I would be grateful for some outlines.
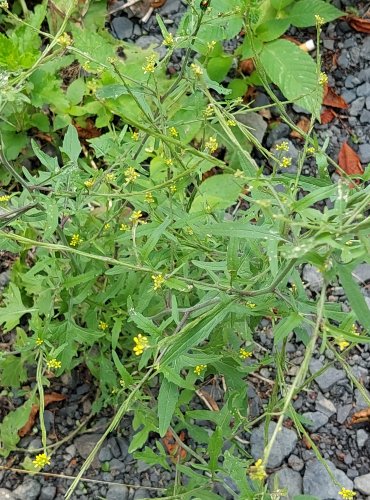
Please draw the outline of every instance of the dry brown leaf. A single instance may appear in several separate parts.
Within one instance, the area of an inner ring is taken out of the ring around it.
[[[305,133],[308,133],[310,126],[310,120],[306,117],[302,117],[297,124],[297,127]],[[293,130],[290,134],[290,137],[298,139],[303,139],[303,136],[297,131]]]
[[[75,123],[74,125],[77,130],[78,134],[79,139],[89,139],[99,137],[102,133],[100,129],[96,128],[94,122],[89,117],[86,121],[86,126],[82,127],[78,125]]]
[[[366,408],[366,409],[356,412],[352,415],[351,421],[351,425],[366,422],[370,422],[370,408]]]
[[[312,448],[311,442],[308,440],[306,436],[302,436],[304,437],[302,439],[303,443],[308,450]]]
[[[254,71],[255,67],[253,60],[253,59],[249,58],[251,59],[245,59],[240,62],[239,69],[243,74],[248,75],[249,75]]]
[[[196,391],[197,395],[202,399],[211,410],[215,411],[219,411],[219,408],[216,402],[212,396],[206,391],[204,389],[200,389]]]
[[[348,108],[348,104],[346,102],[342,97],[335,93],[335,92],[332,88],[327,85],[326,86],[323,101],[323,105],[336,108],[342,109],[346,109]]]
[[[345,142],[342,146],[339,153],[338,159],[338,163],[341,168],[346,174],[351,175],[362,175],[364,171],[360,161],[359,157],[355,151]],[[341,176],[343,172],[339,171],[338,172]]]
[[[171,456],[171,460],[176,463],[186,459],[187,453],[176,441],[170,429],[169,428],[162,440],[165,448],[170,456]],[[178,437],[183,443],[185,440],[185,432],[181,431]]]
[[[25,425],[18,431],[18,436],[23,437],[30,433],[35,423],[37,416],[39,412],[39,406],[36,404],[32,404],[31,411],[29,417]],[[44,400],[44,404],[45,408],[50,404],[56,402],[61,401],[66,399],[66,395],[53,392],[45,395]]]
[[[355,30],[359,32],[366,33],[370,33],[370,19],[366,19],[354,16],[350,16],[347,20],[348,20],[348,24]]]
[[[320,116],[322,125],[323,124],[327,124],[331,122],[336,116],[336,113],[331,109],[325,109],[321,114]]]

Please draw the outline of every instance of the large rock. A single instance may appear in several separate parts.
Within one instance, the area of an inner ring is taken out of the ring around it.
[[[258,141],[258,142],[262,142],[264,136],[267,128],[267,124],[260,114],[254,112],[245,113],[237,114],[236,117],[237,120],[248,128],[250,132]]]
[[[129,489],[124,485],[117,484],[115,485],[110,486],[105,496],[106,500],[127,500],[129,497]]]
[[[292,430],[283,427],[278,433],[269,458],[268,461],[267,466],[272,468],[280,466],[284,459],[291,454],[294,449],[297,442],[297,434]],[[250,440],[251,446],[251,454],[256,460],[262,458],[265,446],[265,425],[263,424],[252,431]],[[268,435],[268,440],[270,439],[277,425],[275,422],[271,422],[269,426]]]
[[[304,494],[315,496],[320,500],[343,500],[341,496],[337,493],[341,490],[332,480],[324,465],[320,461],[315,458],[307,463],[305,473],[303,479],[303,490]],[[337,482],[346,489],[353,490],[353,482],[346,476],[344,472],[336,468],[332,462],[326,460],[326,464],[330,469]]]
[[[370,495],[370,473],[368,473],[368,474],[356,477],[354,481],[355,487],[356,490],[365,495]]]
[[[74,444],[79,455],[85,460],[89,455],[101,437],[101,434],[86,434],[79,437],[74,440]],[[92,465],[95,469],[100,467],[100,463],[98,457],[98,453],[93,460]]]
[[[345,371],[330,367],[317,377],[315,379],[321,390],[324,392],[328,391],[333,385],[337,384],[340,380],[344,380],[346,378]],[[324,365],[318,360],[312,359],[309,366],[310,373],[313,375],[317,372],[322,369]]]
[[[292,500],[296,495],[300,495],[302,492],[302,479],[301,475],[297,472],[287,467],[284,467],[269,477],[268,483],[270,491],[273,493],[274,489],[275,480],[278,484],[279,489],[287,489],[287,495],[280,497],[283,500]]]
[[[33,479],[25,479],[23,483],[16,488],[13,492],[14,498],[21,500],[36,500],[40,494],[41,488],[39,482]]]

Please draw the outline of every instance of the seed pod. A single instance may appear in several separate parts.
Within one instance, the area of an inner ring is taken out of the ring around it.
[[[211,0],[201,0],[200,4],[200,8],[204,11],[209,7],[210,3]]]

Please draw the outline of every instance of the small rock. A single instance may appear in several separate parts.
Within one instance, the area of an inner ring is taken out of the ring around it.
[[[294,496],[302,494],[302,479],[301,475],[297,472],[287,467],[284,467],[273,474],[269,477],[268,484],[271,492],[273,491],[274,483],[277,478],[278,487],[282,489],[286,489],[288,494],[279,498],[283,499],[288,499],[290,500],[294,498]]]
[[[346,377],[344,370],[338,370],[332,367],[330,367],[317,377],[315,379],[321,390],[321,391],[326,392],[334,385],[338,383],[340,380],[344,380]],[[310,363],[309,366],[310,373],[313,375],[317,372],[322,368],[323,368],[323,364],[318,360],[313,358]]]
[[[310,423],[304,425],[309,431],[314,432],[315,432],[327,423],[329,419],[328,416],[320,412],[307,412],[302,415],[305,419],[306,419],[310,421]]]
[[[365,102],[365,97],[359,97],[354,101],[352,102],[349,110],[349,114],[352,116],[356,116],[360,114],[364,108]]]
[[[352,65],[356,65],[359,64],[360,58],[361,53],[359,48],[356,46],[353,47],[349,49],[350,58],[352,62]]]
[[[306,264],[303,270],[303,278],[307,283],[309,288],[315,292],[319,292],[322,288],[324,281],[322,274],[318,271],[318,269],[313,266],[309,264]]]
[[[370,111],[368,109],[364,109],[361,114],[360,117],[360,123],[365,124],[366,124],[370,123]]]
[[[370,144],[361,144],[359,147],[359,154],[361,162],[365,163],[369,163],[370,161]],[[356,271],[354,271],[354,275],[356,278]]]
[[[293,430],[283,427],[278,433],[267,464],[268,467],[276,467],[280,466],[285,457],[289,456],[292,452],[297,442],[297,435]],[[263,423],[262,425],[252,431],[250,439],[251,447],[251,454],[256,460],[262,456],[263,456],[264,446],[264,441],[265,427]],[[275,422],[270,422],[268,433],[269,438],[270,438],[277,425]]]
[[[110,472],[114,475],[121,474],[119,473],[125,472],[126,468],[126,464],[115,458],[110,461]]]
[[[101,436],[100,434],[87,434],[80,436],[74,440],[74,444],[76,448],[76,450],[83,459],[86,459],[97,443],[100,440]],[[100,464],[97,454],[92,463],[93,468],[100,468]]]
[[[353,407],[352,408],[352,404],[346,404],[348,405],[344,405],[338,406],[337,411],[337,419],[338,423],[342,424],[345,422],[349,415]]]
[[[37,437],[33,439],[32,440],[28,446],[28,450],[31,451],[42,448],[42,445],[41,438]]]
[[[10,271],[8,270],[1,273],[0,274],[0,288],[5,288],[8,284],[10,280]]]
[[[134,26],[132,21],[126,17],[122,16],[123,17],[116,17],[112,19],[111,26],[113,31],[113,35],[118,39],[121,40],[126,39],[130,39],[132,35],[133,31],[133,26]]]
[[[103,447],[102,447],[100,451],[98,456],[100,461],[103,462],[104,462],[108,461],[112,459],[112,455],[110,447],[108,445]]]
[[[129,497],[129,489],[124,485],[117,485],[119,484],[110,486],[105,496],[105,500],[127,500]]]
[[[135,45],[136,45],[144,49],[148,48],[153,45],[154,46],[154,50],[161,56],[159,57],[164,57],[166,54],[166,48],[162,45],[162,41],[160,40],[156,37],[152,35],[148,35],[146,36],[142,36],[136,40]]]
[[[359,476],[354,479],[355,489],[359,491],[361,493],[365,495],[370,495],[370,473],[360,476]]]
[[[128,455],[129,443],[125,438],[121,437],[117,437],[116,440],[120,449],[121,456],[120,454],[120,456],[121,460],[125,459],[127,456]]]
[[[292,469],[297,472],[300,472],[304,467],[304,462],[301,458],[296,455],[293,454],[289,456],[288,460],[288,464],[290,467]]]
[[[364,446],[368,438],[368,433],[363,429],[358,429],[356,432],[356,439],[358,447],[361,448]]]
[[[175,13],[179,11],[180,2],[177,0],[167,0],[165,3],[159,10],[161,16],[166,16],[170,14]]]
[[[25,479],[23,483],[16,488],[13,492],[14,497],[21,500],[36,500],[40,493],[41,487],[37,480],[31,479]]]
[[[280,139],[282,139],[288,136],[290,132],[290,129],[288,125],[284,123],[280,123],[276,126],[274,126],[268,134],[266,140],[266,144],[268,148],[271,148],[274,143]]]
[[[296,104],[293,104],[293,109],[296,113],[300,114],[304,114],[311,115],[311,112],[300,106]]]
[[[133,500],[137,500],[141,499],[150,498],[150,491],[145,488],[140,488],[136,490],[133,497]]]
[[[316,400],[315,404],[316,410],[324,414],[328,417],[330,418],[337,411],[335,406],[332,402],[326,398],[320,393],[319,393]]]
[[[246,113],[236,114],[236,119],[241,123],[247,126],[250,130],[254,137],[260,142],[262,142],[264,136],[267,128],[267,124],[260,114],[254,112],[250,112]]]
[[[72,457],[74,457],[76,454],[76,446],[73,444],[69,445],[69,446],[65,448],[65,452]]]
[[[254,100],[251,104],[252,109],[253,108],[262,107],[266,106],[270,104],[270,100],[267,95],[261,92],[257,92]]]
[[[50,484],[51,485],[47,485],[42,488],[39,500],[52,500],[55,498],[56,494],[56,487]]]
[[[148,470],[152,467],[151,465],[146,463],[146,462],[139,460],[138,460],[136,464],[137,468],[137,471],[139,474]]]
[[[343,500],[341,496],[338,493],[339,489],[337,485],[333,483],[329,474],[323,464],[315,458],[307,463],[305,473],[303,479],[303,488],[304,494],[315,496],[320,500]],[[344,472],[336,468],[334,464],[330,461],[326,459],[326,463],[338,483],[347,489],[353,490],[353,482],[346,476]]]
[[[368,402],[365,399],[359,390],[360,389],[355,389],[355,395],[356,407],[356,411],[362,410],[368,408],[369,406]],[[370,395],[368,391],[365,389],[364,389],[367,395],[367,399],[369,400],[370,399]]]
[[[360,79],[353,75],[348,75],[345,80],[345,87],[348,89],[352,89],[361,83]]]
[[[341,96],[348,104],[352,102],[357,98],[356,94],[354,90],[344,90],[341,95]]]
[[[361,85],[357,87],[356,92],[358,97],[366,97],[370,96],[370,83],[368,82],[366,82]]]
[[[370,110],[370,96],[366,98],[366,100],[365,104],[367,109]]]
[[[344,69],[348,69],[349,67],[349,55],[346,49],[345,51],[342,51],[340,56],[339,56],[337,60],[337,64],[340,68]]]
[[[323,39],[323,44],[324,48],[330,50],[334,50],[334,40],[328,39]]]
[[[360,71],[357,76],[360,82],[370,82],[370,68],[365,68]]]
[[[54,417],[54,413],[48,410],[45,410],[44,413],[44,422],[46,430],[47,433],[51,432],[50,431],[54,426],[54,422],[55,418]]]
[[[0,488],[0,500],[15,500],[15,497],[12,492],[4,488]]]
[[[361,51],[361,55],[364,59],[369,60],[370,60],[370,37],[366,37],[362,46]]]

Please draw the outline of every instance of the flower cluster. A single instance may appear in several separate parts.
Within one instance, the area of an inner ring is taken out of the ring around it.
[[[148,341],[147,337],[140,334],[136,337],[134,337],[135,346],[133,347],[133,351],[137,356],[142,354],[144,351],[148,346]]]
[[[1,1],[0,4],[0,8],[3,9],[8,9],[9,7],[8,2],[6,1]]]
[[[239,355],[241,359],[246,359],[252,356],[252,352],[245,350],[247,349],[241,348],[240,347]]]
[[[107,322],[106,324],[106,322],[101,320],[100,322],[99,320],[99,329],[103,330],[103,331],[107,330],[109,326]]]
[[[196,76],[201,76],[203,73],[203,69],[198,65],[193,63],[190,67],[191,67],[191,69]]]
[[[176,128],[174,127],[170,127],[169,132],[171,136],[175,138],[178,137],[178,132]]]
[[[323,19],[322,17],[318,15],[314,15],[317,26],[319,26],[319,27],[325,23],[324,17]]]
[[[227,121],[227,125],[230,127],[235,127],[236,125],[236,121],[232,119],[228,119]]]
[[[328,77],[326,73],[322,72],[321,72],[319,76],[319,84],[322,85],[326,85],[328,82]]]
[[[157,274],[159,275],[152,275],[151,277],[153,281],[153,286],[154,290],[156,290],[160,289],[165,281],[165,279],[162,274]]]
[[[139,139],[139,133],[136,131],[132,133],[131,137],[134,141],[138,141]]]
[[[75,233],[76,234],[73,234],[70,242],[70,246],[75,247],[76,247],[82,243],[83,241],[79,234]]]
[[[132,167],[128,167],[124,172],[125,179],[126,183],[135,182],[135,180],[141,175]]]
[[[132,212],[130,219],[133,223],[137,223],[142,216],[143,215],[141,211],[142,210],[137,210]]]
[[[38,337],[35,342],[37,346],[41,346],[44,342],[44,340],[39,337]]]
[[[249,301],[246,303],[246,306],[252,309],[254,309],[256,306],[256,304]]]
[[[94,185],[94,179],[91,178],[89,179],[84,182],[84,184],[87,189],[91,189]]]
[[[307,149],[307,153],[312,155],[315,154],[316,150],[314,147],[308,147]]]
[[[347,341],[343,339],[338,341],[337,340],[337,344],[340,350],[341,351],[342,351],[351,344]]]
[[[253,466],[250,466],[249,471],[249,476],[252,480],[256,480],[263,481],[267,476],[264,466],[262,464],[262,459],[258,459]]]
[[[343,487],[342,487],[340,491],[337,493],[345,500],[352,500],[356,495],[356,493],[352,490],[347,489]]]
[[[211,117],[214,113],[214,108],[212,104],[208,104],[206,108],[203,111],[203,116],[206,117]]]
[[[63,33],[58,39],[58,43],[64,48],[68,47],[68,46],[72,45],[73,41],[71,37],[67,33]]]
[[[211,152],[209,153],[214,153],[217,149],[218,148],[218,144],[216,138],[214,137],[210,137],[206,143],[205,142],[205,147]]]
[[[200,374],[201,376],[202,372],[206,370],[207,366],[208,365],[202,364],[195,366],[194,371],[195,374],[199,376]]]
[[[40,469],[47,465],[50,465],[50,458],[47,454],[43,453],[38,455],[37,455],[33,461],[34,466]]]
[[[154,53],[146,58],[146,63],[142,68],[144,72],[144,74],[149,73],[154,73],[155,69],[156,61],[156,56]]]
[[[57,369],[61,368],[62,365],[61,362],[54,358],[51,359],[46,362],[48,370],[49,369]]]
[[[153,196],[151,192],[147,192],[145,195],[145,199],[144,197],[145,202],[149,203],[150,204],[155,202],[153,201],[155,201]]]
[[[114,173],[107,173],[105,176],[105,180],[110,183],[115,181],[115,177],[116,178]]]
[[[120,227],[120,231],[124,231],[122,232],[128,231],[130,227],[128,226],[130,225],[124,224],[122,223]]]
[[[275,149],[278,151],[289,151],[289,145],[287,141],[283,141],[280,143],[275,145]]]
[[[174,42],[174,39],[172,33],[170,33],[164,38],[163,45],[169,47],[173,46]]]
[[[5,202],[9,201],[10,197],[9,195],[3,195],[1,196],[0,197],[0,202]]]
[[[290,167],[292,162],[292,158],[288,157],[283,157],[280,163],[280,165],[282,168],[286,168]]]
[[[216,42],[217,41],[213,40],[209,42],[208,41],[207,46],[208,50],[211,51],[215,48],[216,44]]]

